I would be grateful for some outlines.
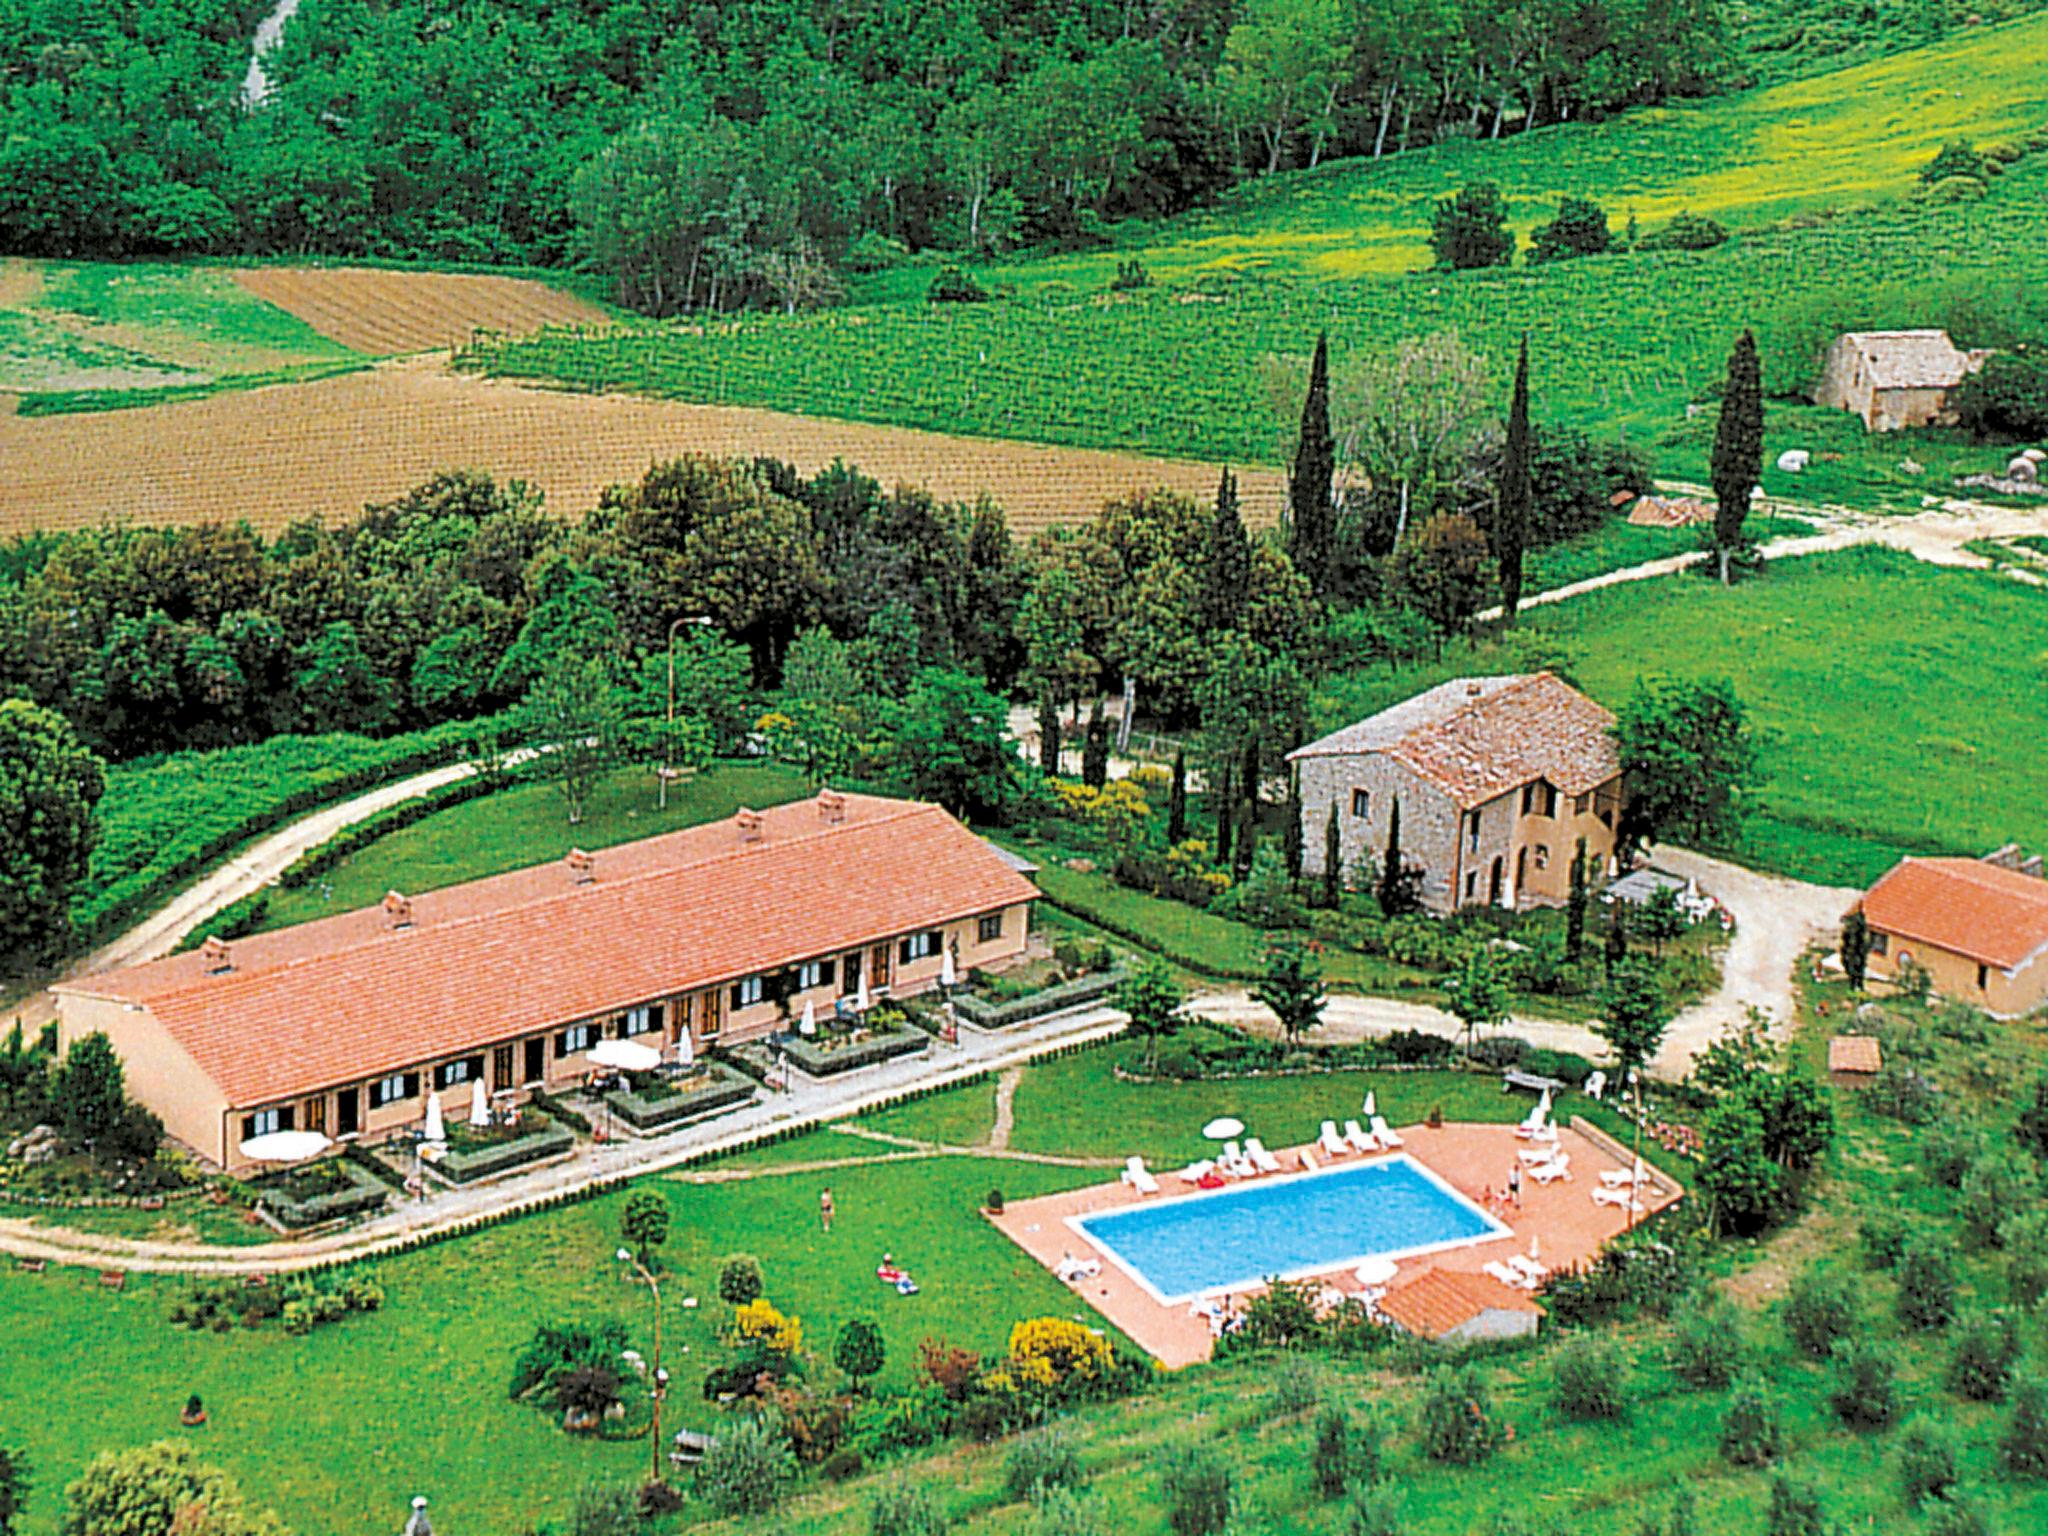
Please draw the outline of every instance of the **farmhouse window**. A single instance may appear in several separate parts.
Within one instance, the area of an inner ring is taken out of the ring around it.
[[[1583,793],[1576,796],[1574,800],[1574,814],[1582,816],[1588,811],[1591,803],[1591,793]]]
[[[586,1051],[595,1042],[596,1030],[591,1024],[586,1023],[571,1026],[556,1036],[556,1054],[558,1058]]]
[[[1988,986],[1988,967],[1981,962],[1977,967],[1977,976],[1976,985],[1980,993],[1985,991]]]
[[[372,1107],[381,1107],[415,1097],[419,1090],[419,1077],[417,1073],[401,1073],[388,1076],[377,1081],[372,1088]]]
[[[983,915],[979,918],[977,926],[977,941],[984,944],[995,942],[1001,939],[1003,934],[1003,917],[1001,913]]]
[[[807,990],[828,984],[833,978],[834,962],[830,960],[805,962],[797,968],[797,990]]]
[[[856,951],[845,956],[841,974],[842,976],[840,991],[842,996],[852,996],[858,992],[861,981],[863,958],[862,952]]]
[[[294,1129],[294,1109],[290,1105],[258,1111],[244,1117],[243,1126],[244,1140]]]
[[[919,959],[927,958],[937,952],[941,938],[937,929],[911,935],[901,940],[899,946],[899,961],[906,964]]]
[[[622,1035],[629,1036],[657,1031],[662,1028],[664,1021],[664,1009],[662,1004],[652,1004],[626,1010],[622,1020]]]
[[[1354,788],[1351,793],[1351,813],[1354,818],[1365,819],[1369,817],[1370,792],[1362,788]]]
[[[1869,946],[1871,954],[1886,955],[1889,949],[1889,936],[1881,932],[1873,932],[1870,936]]]
[[[1538,870],[1547,869],[1549,863],[1550,851],[1548,845],[1539,843],[1535,847],[1535,865]]]
[[[1476,895],[1477,872],[1467,872],[1465,880],[1465,898],[1469,901]]]
[[[442,1064],[435,1069],[436,1088],[446,1089],[462,1084],[482,1079],[484,1060],[483,1055],[475,1055]]]
[[[743,979],[731,988],[731,1007],[738,1009],[761,1003],[765,997],[765,977],[757,975]]]
[[[1481,812],[1476,810],[1469,813],[1467,823],[1468,849],[1473,852],[1477,852],[1479,847],[1481,828]]]

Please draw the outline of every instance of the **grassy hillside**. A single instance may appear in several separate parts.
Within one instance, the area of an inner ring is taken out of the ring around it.
[[[1202,215],[1130,232],[1118,248],[978,270],[1004,297],[987,305],[927,305],[924,267],[864,279],[852,309],[485,344],[469,360],[488,372],[1040,440],[1244,461],[1275,461],[1281,446],[1256,373],[1264,356],[1301,353],[1323,327],[1341,350],[1454,328],[1504,372],[1513,337],[1531,335],[1539,412],[1662,444],[1667,471],[1702,474],[1704,434],[1686,431],[1685,407],[1718,379],[1732,335],[1745,324],[1810,332],[1814,306],[1838,299],[1842,320],[1857,320],[1885,285],[1911,285],[1885,319],[1923,321],[1938,279],[1971,279],[2010,292],[2048,279],[2048,155],[2019,161],[1979,204],[1940,207],[1911,198],[1917,171],[1946,137],[2017,141],[2048,126],[2048,17],[1967,32],[1930,48],[1808,81],[1494,143],[1468,143],[1265,182]],[[1739,238],[1712,252],[1620,255],[1471,274],[1418,273],[1430,203],[1468,181],[1500,182],[1521,235],[1566,195],[1596,196],[1619,226],[1632,211],[1646,230],[1686,207],[1721,219]],[[1137,257],[1153,276],[1147,290],[1110,293],[1116,262]],[[1832,437],[1840,423],[1800,410],[1776,425]]]

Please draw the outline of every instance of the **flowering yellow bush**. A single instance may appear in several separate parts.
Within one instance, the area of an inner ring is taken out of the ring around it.
[[[1172,776],[1169,770],[1159,765],[1147,764],[1133,769],[1122,782],[1132,785],[1150,800],[1170,794]]]
[[[1113,1364],[1113,1353],[1106,1339],[1077,1323],[1062,1318],[1042,1317],[1019,1322],[1012,1329],[1008,1347],[1009,1371],[1021,1381],[1044,1387],[1058,1386],[1075,1377],[1092,1380],[1105,1376]]]
[[[734,1343],[753,1343],[773,1353],[793,1358],[802,1349],[802,1324],[796,1316],[783,1314],[765,1297],[759,1297],[736,1308],[728,1340]]]
[[[1099,790],[1078,780],[1055,780],[1052,787],[1064,813],[1074,819],[1095,824],[1113,846],[1120,846],[1136,828],[1152,817],[1152,809],[1142,786],[1131,778],[1112,780]]]

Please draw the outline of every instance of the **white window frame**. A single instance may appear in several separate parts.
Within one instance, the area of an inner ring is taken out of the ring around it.
[[[248,1117],[249,1127],[251,1134],[249,1139],[259,1136],[279,1133],[283,1125],[284,1108],[280,1106],[253,1111]]]
[[[557,1044],[561,1055],[572,1055],[587,1051],[595,1043],[598,1032],[595,1025],[586,1022],[567,1026],[562,1032]]]
[[[394,1073],[378,1080],[372,1086],[372,1108],[382,1108],[394,1103],[399,1103],[412,1096],[405,1091],[406,1073]]]
[[[997,942],[1003,937],[1004,917],[1003,913],[983,914],[977,921],[977,942],[983,944]]]
[[[741,1008],[755,1006],[765,1001],[765,976],[757,975],[743,978],[734,985],[735,1006]]]
[[[622,1017],[624,1036],[631,1036],[650,1032],[660,1027],[655,1017],[657,1005],[649,1004],[627,1009]]]
[[[796,986],[799,991],[811,990],[824,984],[824,961],[802,962],[797,968]]]
[[[932,957],[937,951],[936,934],[928,929],[906,936],[901,943],[901,963],[911,963]]]

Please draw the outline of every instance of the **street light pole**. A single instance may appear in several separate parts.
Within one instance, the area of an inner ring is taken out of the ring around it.
[[[681,626],[708,626],[713,622],[707,615],[681,617],[671,622],[667,632],[667,703],[663,761],[658,790],[658,809],[665,810],[667,785],[673,769],[672,757],[675,708],[675,640]]]
[[[661,1417],[667,1382],[666,1374],[662,1367],[661,1301],[658,1281],[652,1272],[636,1258],[630,1250],[623,1247],[617,1250],[617,1258],[630,1265],[649,1287],[653,1303],[652,1420],[652,1481],[664,1482],[663,1449]]]

